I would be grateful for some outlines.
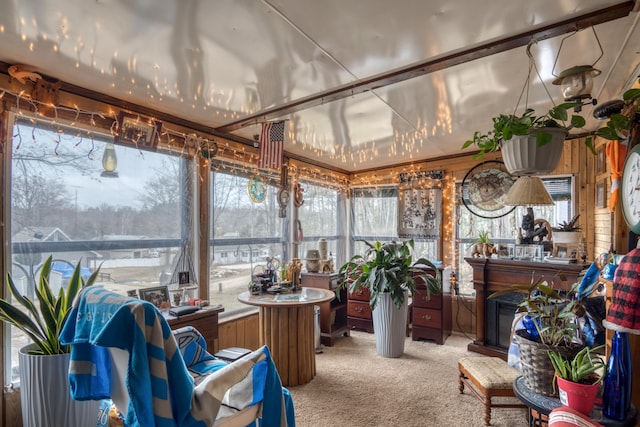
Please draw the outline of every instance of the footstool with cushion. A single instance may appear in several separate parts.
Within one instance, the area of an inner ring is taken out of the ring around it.
[[[503,360],[497,357],[474,356],[461,358],[458,363],[459,371],[459,391],[462,395],[466,383],[468,388],[484,405],[484,421],[486,426],[490,425],[491,413],[491,408],[526,408],[522,403],[496,403],[492,402],[492,397],[511,397],[515,398],[513,387],[514,380],[522,374],[519,371],[509,365]]]

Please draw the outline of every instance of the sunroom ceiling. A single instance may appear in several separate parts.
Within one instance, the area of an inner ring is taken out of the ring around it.
[[[0,61],[7,65],[24,64],[37,68],[43,75],[192,122],[250,144],[264,121],[287,119],[286,154],[343,171],[354,172],[419,160],[460,154],[461,144],[477,130],[489,130],[492,115],[514,112],[529,68],[525,44],[532,38],[538,42],[530,48],[546,86],[556,103],[562,102],[559,87],[551,85],[553,64],[557,56],[556,74],[572,65],[593,64],[600,54],[596,34],[604,50],[595,67],[603,72],[596,80],[593,94],[601,103],[618,97],[637,74],[640,61],[640,32],[635,2],[614,0],[431,0],[427,1],[341,0],[268,0],[154,1],[4,0],[0,6]],[[537,76],[532,79],[526,106],[547,108],[552,104]],[[592,105],[582,110],[589,123],[583,131],[595,130],[601,123],[592,118]],[[560,41],[574,29],[581,30],[565,40],[559,56]]]

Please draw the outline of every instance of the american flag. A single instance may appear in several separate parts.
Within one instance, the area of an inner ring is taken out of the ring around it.
[[[278,122],[266,123],[262,123],[262,130],[259,141],[260,149],[259,168],[263,168],[278,169],[282,167],[283,160],[284,127],[285,123],[283,120]]]

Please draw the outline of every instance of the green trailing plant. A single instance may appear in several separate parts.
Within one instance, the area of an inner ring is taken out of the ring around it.
[[[580,231],[581,227],[581,226],[577,224],[580,215],[578,214],[573,217],[570,221],[562,221],[564,222],[558,224],[556,227],[552,227],[552,231],[561,232],[575,232]]]
[[[603,345],[594,348],[590,348],[586,346],[575,355],[572,360],[569,360],[559,353],[555,351],[547,351],[555,372],[555,377],[559,377],[571,382],[585,384],[597,384],[603,380],[605,364],[601,356],[596,352],[604,347]]]
[[[544,145],[551,141],[552,136],[549,132],[545,132],[545,128],[553,128],[562,129],[568,132],[570,129],[584,127],[586,120],[580,115],[574,114],[569,117],[569,111],[581,104],[577,102],[566,102],[553,107],[543,115],[536,117],[534,109],[527,108],[522,115],[511,114],[507,115],[503,114],[492,118],[493,124],[493,129],[485,133],[476,131],[472,138],[463,144],[462,149],[474,146],[480,151],[472,157],[475,159],[482,158],[486,153],[499,151],[502,141],[510,140],[515,135],[528,135],[535,131],[538,145]],[[590,150],[595,155],[594,143],[590,140],[584,142]]]
[[[348,293],[354,293],[363,288],[369,289],[370,295],[370,308],[374,310],[383,292],[389,292],[395,306],[401,307],[404,302],[404,293],[405,289],[414,294],[418,284],[425,284],[428,295],[441,293],[442,288],[441,275],[436,266],[430,261],[425,258],[421,257],[414,261],[412,254],[414,247],[414,240],[385,243],[377,242],[373,243],[362,241],[369,247],[363,255],[355,255],[347,262],[341,266],[338,272],[341,278],[336,294],[339,298],[341,288],[348,287]],[[433,271],[433,275],[426,272],[425,267]]]
[[[518,305],[516,312],[524,315],[528,314],[533,321],[539,337],[537,341],[550,346],[570,346],[574,339],[578,328],[577,317],[584,316],[586,309],[574,296],[579,283],[575,283],[570,292],[564,295],[550,285],[546,280],[539,279],[529,284],[514,284],[510,288],[492,293],[488,298],[493,298],[514,292],[524,293],[525,297]],[[560,274],[561,279],[564,280],[564,275]]]
[[[640,88],[633,88],[624,92],[623,96],[623,100],[625,107],[622,112],[616,114],[612,114],[604,126],[596,130],[595,134],[598,136],[608,140],[624,140],[629,136],[632,125],[640,120],[637,116],[639,112],[638,102],[640,101]],[[637,81],[640,83],[640,79]]]
[[[72,306],[73,301],[78,293],[83,287],[93,285],[98,275],[99,269],[92,273],[85,282],[81,275],[81,267],[80,262],[76,265],[70,279],[66,291],[62,287],[57,295],[53,294],[49,281],[52,264],[52,258],[50,255],[44,263],[36,284],[35,294],[37,298],[33,301],[18,290],[10,274],[7,275],[7,284],[15,302],[25,308],[22,309],[8,301],[0,298],[0,320],[10,324],[24,332],[33,342],[37,347],[28,353],[41,355],[62,354],[70,352],[70,347],[62,345],[59,340],[59,335]]]

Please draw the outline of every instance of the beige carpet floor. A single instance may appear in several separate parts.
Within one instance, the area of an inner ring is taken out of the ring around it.
[[[376,355],[374,334],[352,331],[351,336],[339,338],[332,347],[323,347],[323,353],[316,355],[317,376],[308,384],[290,388],[296,411],[297,427],[343,426],[348,427],[392,426],[397,427],[421,426],[478,427],[483,426],[483,404],[468,391],[461,395],[458,391],[457,362],[460,357],[479,354],[467,351],[468,338],[455,334],[449,337],[443,346],[429,341],[413,341],[407,337],[405,344],[405,354],[400,358],[384,358]],[[505,409],[497,408],[492,410],[492,425],[513,427],[528,426],[525,409]]]

